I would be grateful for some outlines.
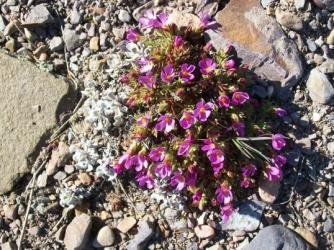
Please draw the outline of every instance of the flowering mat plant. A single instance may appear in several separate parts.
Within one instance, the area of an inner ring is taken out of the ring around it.
[[[219,206],[225,223],[234,210],[233,203],[253,193],[262,177],[272,181],[278,181],[282,176],[282,168],[286,163],[286,158],[280,153],[286,144],[284,136],[278,133],[274,134],[270,128],[276,117],[282,117],[287,112],[280,108],[274,108],[268,100],[259,100],[249,94],[257,76],[244,65],[240,65],[235,58],[235,52],[232,46],[224,50],[215,51],[210,43],[205,43],[204,30],[213,24],[207,14],[200,15],[201,26],[196,30],[189,28],[179,28],[169,20],[167,14],[149,11],[140,20],[141,25],[149,31],[143,35],[131,28],[127,34],[127,42],[140,44],[144,48],[142,57],[138,59],[121,79],[123,83],[129,85],[132,91],[126,104],[139,112],[129,138],[129,146],[125,153],[110,166],[118,175],[130,171],[141,187],[151,189],[158,185],[187,195],[193,206],[202,209],[208,206]]]

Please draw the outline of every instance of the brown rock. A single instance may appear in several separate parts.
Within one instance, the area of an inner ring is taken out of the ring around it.
[[[67,144],[63,142],[60,142],[57,148],[57,149],[52,152],[51,158],[48,163],[46,167],[46,172],[49,176],[54,174],[58,168],[65,165],[67,161],[71,158],[71,154],[69,148]]]
[[[15,41],[14,39],[10,39],[6,42],[5,47],[5,48],[9,50],[9,51],[13,53],[15,50]]]
[[[92,183],[92,179],[89,174],[88,174],[84,172],[83,172],[79,174],[79,178],[80,182],[84,185],[90,185]]]
[[[131,217],[126,217],[117,225],[117,229],[123,233],[125,234],[126,233],[132,228],[136,225],[137,221],[135,218]]]
[[[327,38],[327,43],[331,45],[334,45],[334,28],[330,33],[328,37]]]
[[[208,225],[197,225],[194,230],[196,235],[199,239],[207,239],[212,238],[215,234],[215,232],[213,228]]]
[[[280,8],[277,8],[275,14],[276,14],[276,18],[279,23],[287,28],[297,31],[299,31],[303,29],[303,22],[298,16],[293,13],[280,10]]]
[[[260,5],[259,0],[244,0],[241,5],[239,0],[231,0],[224,9],[217,13],[216,18],[218,25],[218,30],[209,30],[206,32],[212,43],[217,48],[224,48],[231,44],[236,48],[239,57],[243,59],[243,63],[247,64],[260,76],[268,80],[281,82],[287,89],[297,83],[301,77],[303,72],[302,64],[299,57],[299,53],[293,41],[288,39],[280,26],[275,19],[266,15],[265,11]]]
[[[0,194],[10,191],[15,183],[19,180],[21,176],[28,172],[45,141],[52,131],[57,125],[60,112],[70,109],[73,98],[68,98],[71,93],[69,86],[65,81],[56,78],[48,73],[40,71],[36,66],[31,63],[13,58],[0,53],[0,62],[7,62],[5,63],[0,63],[0,105],[1,109],[0,126],[0,171],[2,175],[0,183]]]
[[[90,216],[86,214],[81,214],[73,219],[66,229],[64,240],[64,242],[66,249],[73,250],[79,250],[84,248],[89,237],[92,225],[92,221]]]
[[[98,51],[99,49],[99,37],[92,37],[90,40],[90,50],[94,51]]]
[[[4,214],[7,219],[14,220],[18,217],[18,206],[16,205],[5,205],[4,207],[3,205]]]
[[[193,14],[189,13],[185,13],[178,11],[174,10],[169,17],[169,18],[173,24],[174,23],[178,26],[176,27],[183,28],[192,27],[193,29],[197,29],[200,27],[201,23],[199,17]]]
[[[318,240],[315,234],[312,232],[305,228],[297,227],[294,231],[298,233],[301,236],[316,249],[318,249]]]
[[[259,184],[259,189],[258,189],[261,200],[269,204],[273,204],[277,198],[279,194],[280,186],[281,186],[280,181],[269,181],[265,179],[262,179]]]
[[[17,245],[13,242],[7,242],[3,244],[1,244],[1,249],[4,250],[17,250]]]

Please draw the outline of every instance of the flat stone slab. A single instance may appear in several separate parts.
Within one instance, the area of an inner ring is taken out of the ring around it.
[[[241,5],[239,0],[231,0],[224,9],[218,12],[215,17],[217,24],[217,29],[207,31],[208,38],[216,49],[225,48],[229,45],[233,45],[236,49],[239,57],[243,59],[243,63],[248,65],[260,76],[265,79],[276,82],[281,82],[283,87],[292,87],[302,77],[303,71],[303,66],[300,59],[298,50],[294,42],[287,37],[282,29],[275,19],[267,15],[265,11],[261,6],[259,0],[244,0]]]
[[[221,223],[220,225],[222,230],[240,230],[248,232],[250,232],[254,231],[259,227],[261,219],[265,204],[264,203],[260,201],[255,200],[253,201],[247,201],[241,204],[232,215],[226,223]]]
[[[29,62],[19,60],[4,54],[0,53],[0,106],[1,110],[0,123],[0,170],[1,174],[0,189],[0,194],[10,191],[19,178],[29,171],[41,147],[50,134],[52,129],[57,125],[58,115],[64,109],[64,105],[70,103],[70,87],[64,80],[58,79],[48,73],[40,71],[36,66]]]

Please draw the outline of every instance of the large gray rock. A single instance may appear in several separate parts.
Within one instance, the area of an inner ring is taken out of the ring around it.
[[[63,33],[63,37],[67,50],[70,51],[74,50],[79,47],[82,43],[81,39],[80,41],[80,36],[77,34],[75,30],[65,28],[64,32]]]
[[[257,249],[274,250],[311,250],[311,248],[302,238],[292,231],[280,225],[274,225],[263,228],[251,242],[244,250],[253,250]]]
[[[0,124],[0,170],[1,174],[0,189],[0,193],[4,193],[10,191],[15,183],[19,180],[21,176],[28,172],[41,147],[47,138],[51,131],[57,124],[59,114],[67,103],[70,92],[69,84],[60,79],[58,79],[47,73],[41,71],[34,65],[28,62],[21,61],[0,53],[0,105],[1,109]]]
[[[310,96],[313,101],[318,103],[325,104],[327,103],[333,98],[334,94],[334,89],[332,85],[326,75],[322,73],[319,69],[316,68],[311,71],[307,81],[306,84],[307,88],[309,91]]]
[[[46,25],[54,22],[54,18],[53,17],[50,13],[47,7],[43,4],[39,4],[31,8],[32,9],[28,12],[24,25],[27,26],[37,26]]]
[[[217,30],[208,30],[207,35],[216,49],[225,48],[231,44],[236,48],[239,57],[243,59],[243,63],[247,64],[260,76],[266,79],[276,82],[281,82],[283,87],[287,89],[296,84],[303,74],[303,68],[297,48],[293,41],[287,38],[284,32],[275,19],[267,15],[265,11],[261,6],[258,0],[244,0],[241,5],[239,0],[231,0],[224,9],[218,12],[216,16],[216,20],[219,24]]]
[[[226,223],[221,222],[221,229],[224,230],[240,230],[248,232],[250,232],[254,231],[259,227],[264,207],[264,203],[254,200],[256,201],[247,201],[241,204],[232,215]]]
[[[334,9],[334,0],[313,0],[314,4],[319,7],[325,9],[327,9],[333,11]]]
[[[78,250],[82,249],[87,246],[87,242],[89,238],[91,229],[92,227],[92,220],[90,216],[86,214],[82,214],[80,215],[75,217],[66,229],[64,240],[64,242],[66,249],[71,250]]]

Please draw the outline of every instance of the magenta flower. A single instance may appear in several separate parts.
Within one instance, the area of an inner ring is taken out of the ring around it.
[[[224,163],[222,161],[221,163],[215,164],[211,164],[212,168],[213,168],[214,174],[216,177],[219,176],[219,175],[221,171],[224,167]]]
[[[184,43],[184,42],[181,36],[175,36],[174,38],[173,45],[176,49],[177,48],[183,47]]]
[[[211,140],[209,139],[205,139],[203,142],[203,144],[201,148],[202,151],[207,152],[207,156],[210,153],[212,153],[210,152],[216,148],[216,147],[215,143]]]
[[[249,164],[245,165],[242,169],[242,172],[243,176],[247,177],[255,175],[255,174],[257,170],[256,166],[253,164]]]
[[[224,160],[224,154],[222,150],[216,148],[212,150],[211,150],[209,154],[208,153],[208,157],[211,163],[212,164],[214,165],[222,163]]]
[[[233,197],[231,189],[231,187],[227,187],[223,185],[222,185],[218,188],[217,188],[215,193],[216,195],[217,201],[221,204],[228,204],[232,201]]]
[[[182,128],[186,129],[190,128],[194,123],[195,125],[196,119],[194,115],[194,112],[192,111],[185,111],[180,119],[180,121],[179,122]]]
[[[198,191],[194,193],[192,197],[193,202],[199,202],[200,201],[202,197],[202,193],[199,191]]]
[[[157,28],[162,28],[168,24],[168,17],[166,13],[162,13],[158,14],[152,10],[147,10],[144,16],[139,19],[139,21],[143,27],[144,29],[152,27]]]
[[[195,67],[194,65],[186,64],[182,64],[181,67],[181,69],[179,73],[179,77],[180,77],[182,81],[187,82],[188,82],[194,79],[196,77],[192,74],[195,69]]]
[[[120,166],[124,167],[125,169],[129,169],[134,165],[135,161],[135,157],[126,153],[124,154],[119,158],[117,166],[118,165],[119,165],[118,168],[120,168]]]
[[[142,154],[138,154],[138,156],[137,154],[134,161],[135,169],[138,173],[139,172],[143,170],[144,168],[147,169],[149,164],[147,159],[146,155]]]
[[[207,75],[212,73],[216,68],[216,63],[212,60],[214,59],[208,58],[207,58],[200,60],[199,63],[200,70],[202,74]]]
[[[270,181],[276,181],[281,179],[282,175],[282,171],[280,167],[276,166],[268,165],[266,169],[267,180],[268,179]]]
[[[183,176],[181,171],[176,171],[178,172],[174,173],[173,177],[171,179],[171,183],[170,181],[171,186],[176,187],[176,190],[179,192],[183,190],[185,188],[186,184],[186,180],[184,176]]]
[[[212,110],[214,109],[214,104],[210,102],[205,103],[203,99],[196,104],[196,109],[194,111],[195,116],[202,122],[206,122],[210,115]]]
[[[117,174],[121,174],[122,173],[124,169],[124,165],[120,164],[116,164],[113,168],[114,172]]]
[[[127,33],[126,37],[128,41],[132,42],[136,42],[138,41],[140,36],[138,32],[137,33],[136,29],[130,28],[127,32]]]
[[[243,178],[240,183],[240,187],[247,188],[249,188],[250,187],[252,183],[250,179],[246,177],[243,177]]]
[[[179,148],[177,154],[179,156],[187,156],[189,155],[189,151],[193,141],[192,135],[190,133],[185,140],[179,145]]]
[[[233,94],[232,99],[232,103],[235,105],[239,105],[243,104],[248,100],[249,100],[250,97],[249,97],[248,93],[244,92],[236,92],[234,93]]]
[[[139,118],[139,120],[138,118],[136,122],[137,124],[138,125],[144,128],[148,126],[151,116],[149,114],[145,114],[145,115]]]
[[[149,59],[142,57],[144,58],[142,58],[138,61],[139,62],[137,63],[141,65],[140,72],[141,73],[146,73],[150,72],[153,68],[154,67],[154,63],[153,60]]]
[[[221,107],[229,108],[230,104],[230,100],[228,96],[224,95],[223,96],[219,96],[218,99],[218,105]]]
[[[155,129],[158,131],[163,131],[163,129],[165,133],[168,133],[173,130],[175,125],[175,121],[172,116],[173,115],[167,114],[165,115],[161,115],[158,120],[158,122],[155,126]]]
[[[227,69],[235,69],[236,67],[236,63],[233,59],[229,59],[231,60],[227,60],[224,64],[224,67]]]
[[[155,170],[156,176],[157,174],[160,178],[165,179],[165,178],[170,176],[172,172],[172,168],[169,163],[161,162],[163,163],[159,163],[156,167]]]
[[[283,117],[286,116],[287,112],[285,109],[279,108],[275,108],[274,110],[275,114],[279,117]]]
[[[237,136],[242,137],[246,136],[245,135],[245,128],[246,128],[244,123],[240,122],[236,122],[232,124],[232,127],[235,132],[236,132]]]
[[[186,185],[189,186],[194,186],[196,184],[198,176],[198,172],[196,168],[192,165],[188,167],[188,170],[186,176]]]
[[[138,81],[139,79],[139,83],[146,85],[146,87],[150,89],[154,86],[156,82],[156,78],[153,76],[151,72],[150,72],[146,73],[146,75],[140,76],[139,75]]]
[[[155,182],[153,178],[145,173],[141,172],[137,174],[135,178],[137,181],[140,187],[148,187],[146,188],[150,189],[154,188],[155,184]]]
[[[156,162],[163,161],[165,157],[166,153],[166,148],[164,147],[158,146],[158,147],[151,149],[150,154],[149,152],[149,157],[151,160]]]
[[[162,81],[168,84],[170,84],[173,80],[175,77],[175,75],[173,67],[171,65],[167,65],[167,67],[166,65],[161,73],[161,77]]]
[[[210,20],[212,19],[210,15],[207,13],[202,12],[198,14],[200,15],[199,16],[201,24],[201,28],[208,28],[216,23],[217,22]]]
[[[226,204],[228,205],[225,205],[221,207],[221,211],[220,211],[222,216],[223,222],[226,223],[229,219],[232,214],[233,214],[234,210],[233,206],[230,204]]]
[[[272,160],[275,166],[279,167],[280,168],[284,166],[286,164],[287,160],[285,156],[281,155],[277,155],[275,156],[274,156]]]
[[[272,146],[274,149],[279,151],[286,146],[286,144],[285,137],[281,134],[274,134],[276,135],[272,135]]]

